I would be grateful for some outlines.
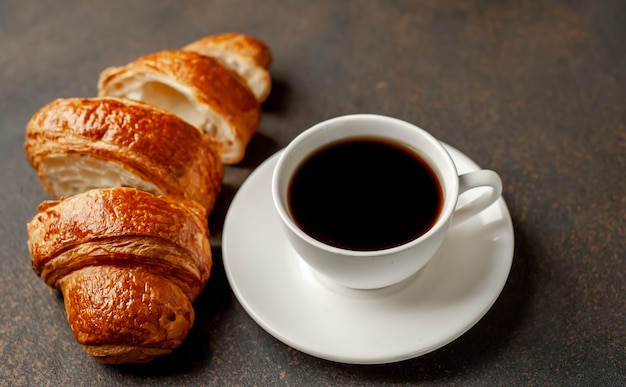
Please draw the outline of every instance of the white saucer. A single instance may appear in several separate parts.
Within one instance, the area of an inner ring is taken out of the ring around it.
[[[319,279],[296,254],[285,239],[271,196],[271,177],[279,152],[268,159],[253,172],[242,185],[233,200],[225,219],[222,244],[225,271],[234,293],[246,311],[260,326],[280,341],[300,351],[321,358],[344,363],[363,364],[389,363],[419,356],[441,347],[457,338],[471,328],[492,306],[504,286],[512,264],[514,240],[511,217],[502,198],[474,218],[452,228],[441,249],[429,264],[415,275],[401,283],[384,289],[364,291],[349,289]],[[457,150],[446,145],[460,173],[479,168],[474,162]]]

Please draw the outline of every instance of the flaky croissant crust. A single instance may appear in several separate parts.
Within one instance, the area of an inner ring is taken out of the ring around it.
[[[244,83],[253,93],[259,102],[265,101],[271,91],[272,81],[268,69],[272,61],[272,56],[269,47],[262,41],[251,36],[239,33],[223,33],[202,38],[185,46],[182,50],[194,51],[203,55],[214,57],[231,70],[237,74]]]
[[[204,206],[207,211],[211,211],[219,194],[223,177],[223,166],[215,143],[188,124],[174,115],[159,108],[135,101],[110,97],[106,98],[78,98],[58,99],[46,105],[36,112],[27,124],[24,148],[29,161],[37,172],[47,192],[56,197],[60,197],[54,189],[53,176],[47,176],[43,161],[47,159],[82,156],[95,158],[120,165],[131,173],[157,186],[163,194],[180,199],[194,200]]]
[[[239,33],[228,32],[204,37],[187,45],[182,49],[200,52],[204,50],[219,49],[224,51],[231,52],[246,58],[258,66],[268,69],[272,62],[272,56],[269,47],[261,40],[251,36]]]
[[[183,202],[157,196],[132,188],[94,189],[65,199],[45,202],[38,207],[40,212],[27,224],[28,244],[34,270],[51,287],[60,289],[63,294],[68,321],[77,340],[89,354],[106,363],[141,363],[170,352],[181,344],[191,328],[195,317],[192,302],[203,289],[209,277],[212,263],[205,209],[194,202]]]
[[[84,268],[65,277],[60,281],[65,303],[68,321],[77,341],[84,346],[85,351],[102,362],[115,364],[126,363],[143,363],[170,352],[181,344],[193,325],[195,314],[192,304],[179,287],[166,279],[139,268],[121,268],[113,266],[96,266]]]
[[[28,243],[34,271],[51,287],[58,288],[60,279],[78,269],[88,266],[110,265],[128,268],[141,267],[157,275],[165,276],[178,285],[192,301],[201,291],[209,277],[212,263],[206,214],[202,207],[192,202],[183,203],[130,188],[114,188],[93,190],[61,200],[44,202],[38,207],[39,212],[27,226],[29,238]]]
[[[183,93],[189,101],[206,115],[202,122],[193,124],[198,130],[203,131],[215,139],[221,146],[220,151],[224,163],[231,164],[241,160],[245,152],[245,148],[258,126],[261,118],[261,107],[251,91],[246,87],[228,70],[215,59],[192,51],[174,50],[166,50],[144,56],[121,67],[110,67],[102,71],[99,78],[98,87],[100,96],[127,96],[133,92],[134,88],[146,83],[158,81]],[[222,121],[226,125],[219,125]]]
[[[207,283],[212,265],[207,216],[212,210],[220,190],[224,172],[222,163],[234,164],[242,160],[247,145],[258,126],[261,116],[260,104],[270,93],[271,79],[267,70],[272,60],[269,48],[260,40],[241,34],[220,34],[197,41],[180,50],[159,52],[139,58],[125,66],[105,68],[98,81],[99,98],[77,98],[59,99],[41,108],[29,121],[24,148],[46,191],[59,199],[44,202],[38,207],[39,213],[27,224],[28,244],[34,270],[49,286],[62,292],[69,323],[76,338],[88,354],[105,363],[143,363],[170,352],[181,344],[192,327],[195,317],[192,303]]]

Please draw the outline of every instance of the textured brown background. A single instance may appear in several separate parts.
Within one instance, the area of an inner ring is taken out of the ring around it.
[[[0,2],[0,385],[273,385],[377,384],[490,385],[626,385],[626,1],[537,1],[487,0],[461,1],[101,1],[8,1]],[[482,165],[499,171],[505,184],[504,196],[514,220],[516,243],[513,267],[506,287],[491,311],[471,330],[448,346],[416,359],[385,366],[357,366],[337,364],[304,355],[275,340],[252,321],[233,296],[221,265],[220,240],[224,215],[237,188],[255,166],[311,124],[330,117],[355,112],[381,113],[411,121],[456,147]],[[97,76],[107,66],[124,64],[140,55],[181,46],[204,35],[227,31],[247,32],[266,41],[274,52],[274,91],[264,106],[263,121],[242,164],[228,169],[223,195],[211,219],[216,268],[206,290],[196,302],[197,322],[186,343],[173,354],[146,366],[114,367],[99,364],[84,353],[69,331],[60,295],[50,292],[31,270],[26,244],[25,224],[46,196],[23,154],[24,125],[37,108],[58,97],[94,96]]]

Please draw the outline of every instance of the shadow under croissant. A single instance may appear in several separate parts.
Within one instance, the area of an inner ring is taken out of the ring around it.
[[[279,145],[270,137],[260,132],[256,132],[247,146],[244,158],[240,163],[227,167],[227,169],[237,169],[244,168],[252,170],[259,166],[264,161],[273,154],[280,149]]]
[[[267,99],[262,104],[262,109],[264,113],[277,114],[285,113],[288,109],[288,105],[291,100],[291,90],[288,82],[282,80],[279,74],[272,73],[272,89]]]
[[[218,247],[221,248],[221,240],[225,217],[232,201],[240,186],[254,169],[273,154],[279,150],[278,145],[270,138],[260,133],[256,133],[248,146],[245,158],[240,164],[225,166],[225,175],[220,192],[212,212],[208,217],[210,234],[210,240],[212,248]]]

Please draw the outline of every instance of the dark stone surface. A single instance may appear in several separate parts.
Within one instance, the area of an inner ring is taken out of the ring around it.
[[[437,385],[626,385],[626,3],[620,0],[586,1],[280,1],[23,1],[12,0],[0,2],[0,284],[0,385],[321,385],[420,384]],[[232,294],[221,263],[220,243],[223,218],[234,193],[253,168],[309,125],[333,116],[358,112],[383,113],[413,122],[461,150],[482,165],[500,172],[505,185],[504,195],[514,220],[516,243],[513,269],[503,292],[489,313],[459,340],[425,356],[391,365],[365,366],[334,364],[294,351],[266,333],[249,318]],[[228,31],[247,32],[266,41],[273,50],[275,89],[264,107],[263,120],[242,164],[228,169],[222,198],[211,218],[216,267],[205,292],[196,300],[197,322],[187,341],[173,354],[144,366],[111,367],[99,364],[84,353],[69,330],[61,297],[48,289],[32,271],[26,244],[25,223],[34,216],[38,203],[47,198],[23,154],[24,127],[30,116],[41,106],[58,97],[94,96],[100,70],[157,50],[177,48],[204,35]]]

